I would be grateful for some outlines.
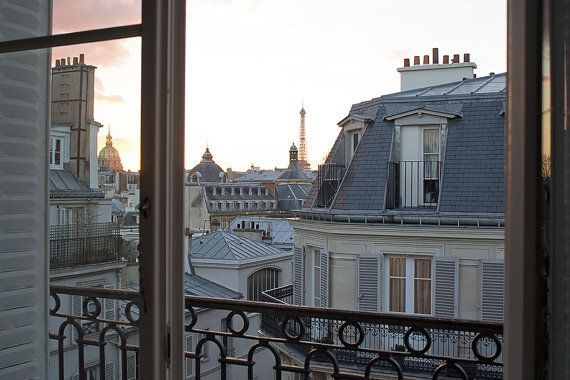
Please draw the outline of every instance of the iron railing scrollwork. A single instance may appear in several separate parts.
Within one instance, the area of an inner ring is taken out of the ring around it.
[[[408,376],[431,378],[455,377],[466,379],[502,379],[502,364],[503,330],[501,324],[447,319],[294,306],[286,303],[292,296],[292,285],[263,292],[263,302],[185,296],[186,318],[185,332],[197,337],[185,352],[185,356],[192,365],[192,376],[198,380],[215,366],[221,379],[227,378],[231,371],[242,368],[252,380],[267,356],[271,358],[268,369],[277,380],[287,373],[296,373],[307,379],[316,371],[338,378],[378,378],[389,374],[401,379]],[[99,349],[101,363],[105,363],[105,345],[110,335],[115,335],[118,360],[118,373],[124,378],[137,376],[127,372],[127,355],[139,352],[138,345],[130,341],[138,323],[138,313],[134,311],[142,302],[138,293],[110,289],[58,287],[51,286],[52,306],[50,314],[59,324],[56,333],[50,334],[50,339],[56,340],[60,371],[65,367],[64,360],[71,360],[70,350],[65,351],[66,329],[73,328],[77,333],[77,372],[85,371],[85,347],[93,346]],[[100,307],[89,307],[89,302],[101,305],[102,299],[116,299],[120,305],[120,315],[114,320],[105,319]],[[84,296],[83,315],[73,316],[63,311],[62,300],[73,295]],[[81,329],[81,321],[97,321],[102,328],[96,337],[86,336]],[[215,310],[218,328],[212,328],[212,315],[208,312]],[[203,360],[205,347],[209,347],[209,360]],[[226,321],[226,325],[221,327],[220,320]],[[64,372],[59,372],[60,378],[64,379]],[[260,355],[266,355],[264,360],[260,360]],[[231,341],[231,347],[224,346]]]

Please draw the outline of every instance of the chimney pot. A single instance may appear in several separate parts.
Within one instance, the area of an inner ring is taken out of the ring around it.
[[[490,76],[495,76],[495,72],[490,72]]]
[[[432,63],[434,64],[438,64],[439,62],[439,55],[438,48],[433,48],[432,51]]]
[[[460,63],[460,55],[458,54],[454,54],[453,59],[453,63]]]
[[[84,54],[82,54],[84,53],[80,54],[79,58],[79,62],[82,63],[84,63]]]
[[[414,56],[414,65],[419,65],[420,63],[420,57],[418,56]]]
[[[410,65],[410,60],[409,58],[405,58],[404,61],[404,67],[409,67]]]
[[[429,55],[424,55],[423,58],[423,64],[429,64]]]
[[[449,64],[449,55],[444,55],[443,58],[443,64]]]
[[[62,66],[66,65],[65,64],[65,58],[62,58],[60,59],[61,65]]]
[[[465,53],[464,56],[464,62],[470,62],[470,55],[469,53]]]
[[[73,57],[73,64],[76,65],[78,64],[78,57]]]
[[[69,57],[67,57],[67,65],[71,65],[71,58]]]
[[[58,58],[55,62],[55,66],[58,67],[60,66],[60,61]]]

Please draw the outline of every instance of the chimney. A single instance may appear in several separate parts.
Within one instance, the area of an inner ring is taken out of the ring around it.
[[[439,53],[438,48],[433,48],[432,51],[432,63],[435,64],[439,64]]]
[[[470,62],[470,55],[469,53],[465,53],[464,56],[464,62]]]
[[[58,58],[55,63],[56,68],[57,67],[60,67],[60,61]]]
[[[461,81],[465,78],[473,78],[474,71],[476,64],[470,61],[470,54],[464,54],[464,62],[460,62],[460,54],[454,54],[450,63],[450,55],[443,55],[443,64],[439,64],[439,48],[432,48],[432,55],[433,59],[431,65],[429,55],[423,55],[422,64],[420,64],[420,55],[414,56],[414,63],[410,67],[408,58],[404,60],[404,66],[397,69],[401,76],[401,91],[405,91],[410,90],[429,87],[442,84]]]
[[[78,57],[73,57],[73,65],[77,65],[78,63]]]
[[[410,60],[409,58],[405,58],[404,61],[404,67],[410,67]]]
[[[84,63],[84,54],[82,54],[84,53],[80,54],[79,58],[79,62],[82,63]]]
[[[67,57],[67,65],[70,66],[71,64],[71,58],[69,57]]]

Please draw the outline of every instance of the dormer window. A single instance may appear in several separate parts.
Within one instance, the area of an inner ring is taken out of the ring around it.
[[[61,169],[62,167],[62,139],[53,137],[51,138],[50,153],[50,168]]]
[[[385,117],[389,121],[395,121],[394,140],[391,160],[388,164],[388,179],[387,208],[412,208],[437,207],[439,198],[441,175],[447,133],[447,125],[450,119],[461,116],[461,104],[451,112],[444,112],[432,110],[424,107],[401,112]]]

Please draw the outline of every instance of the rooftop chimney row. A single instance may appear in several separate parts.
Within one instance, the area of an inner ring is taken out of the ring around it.
[[[450,55],[443,55],[443,64],[450,64],[461,63],[460,58],[460,54],[453,54],[452,58],[450,63]],[[432,48],[432,64],[440,64],[439,59],[439,48]],[[430,59],[429,55],[424,55],[422,65],[430,65]],[[470,53],[463,53],[463,62],[467,63],[470,62]],[[420,56],[413,56],[413,65],[420,65]],[[410,67],[410,58],[404,58],[404,67]]]
[[[84,64],[85,62],[85,55],[80,53],[79,57],[75,57],[71,58],[71,57],[56,59],[55,63],[55,67],[69,66],[73,65]]]

